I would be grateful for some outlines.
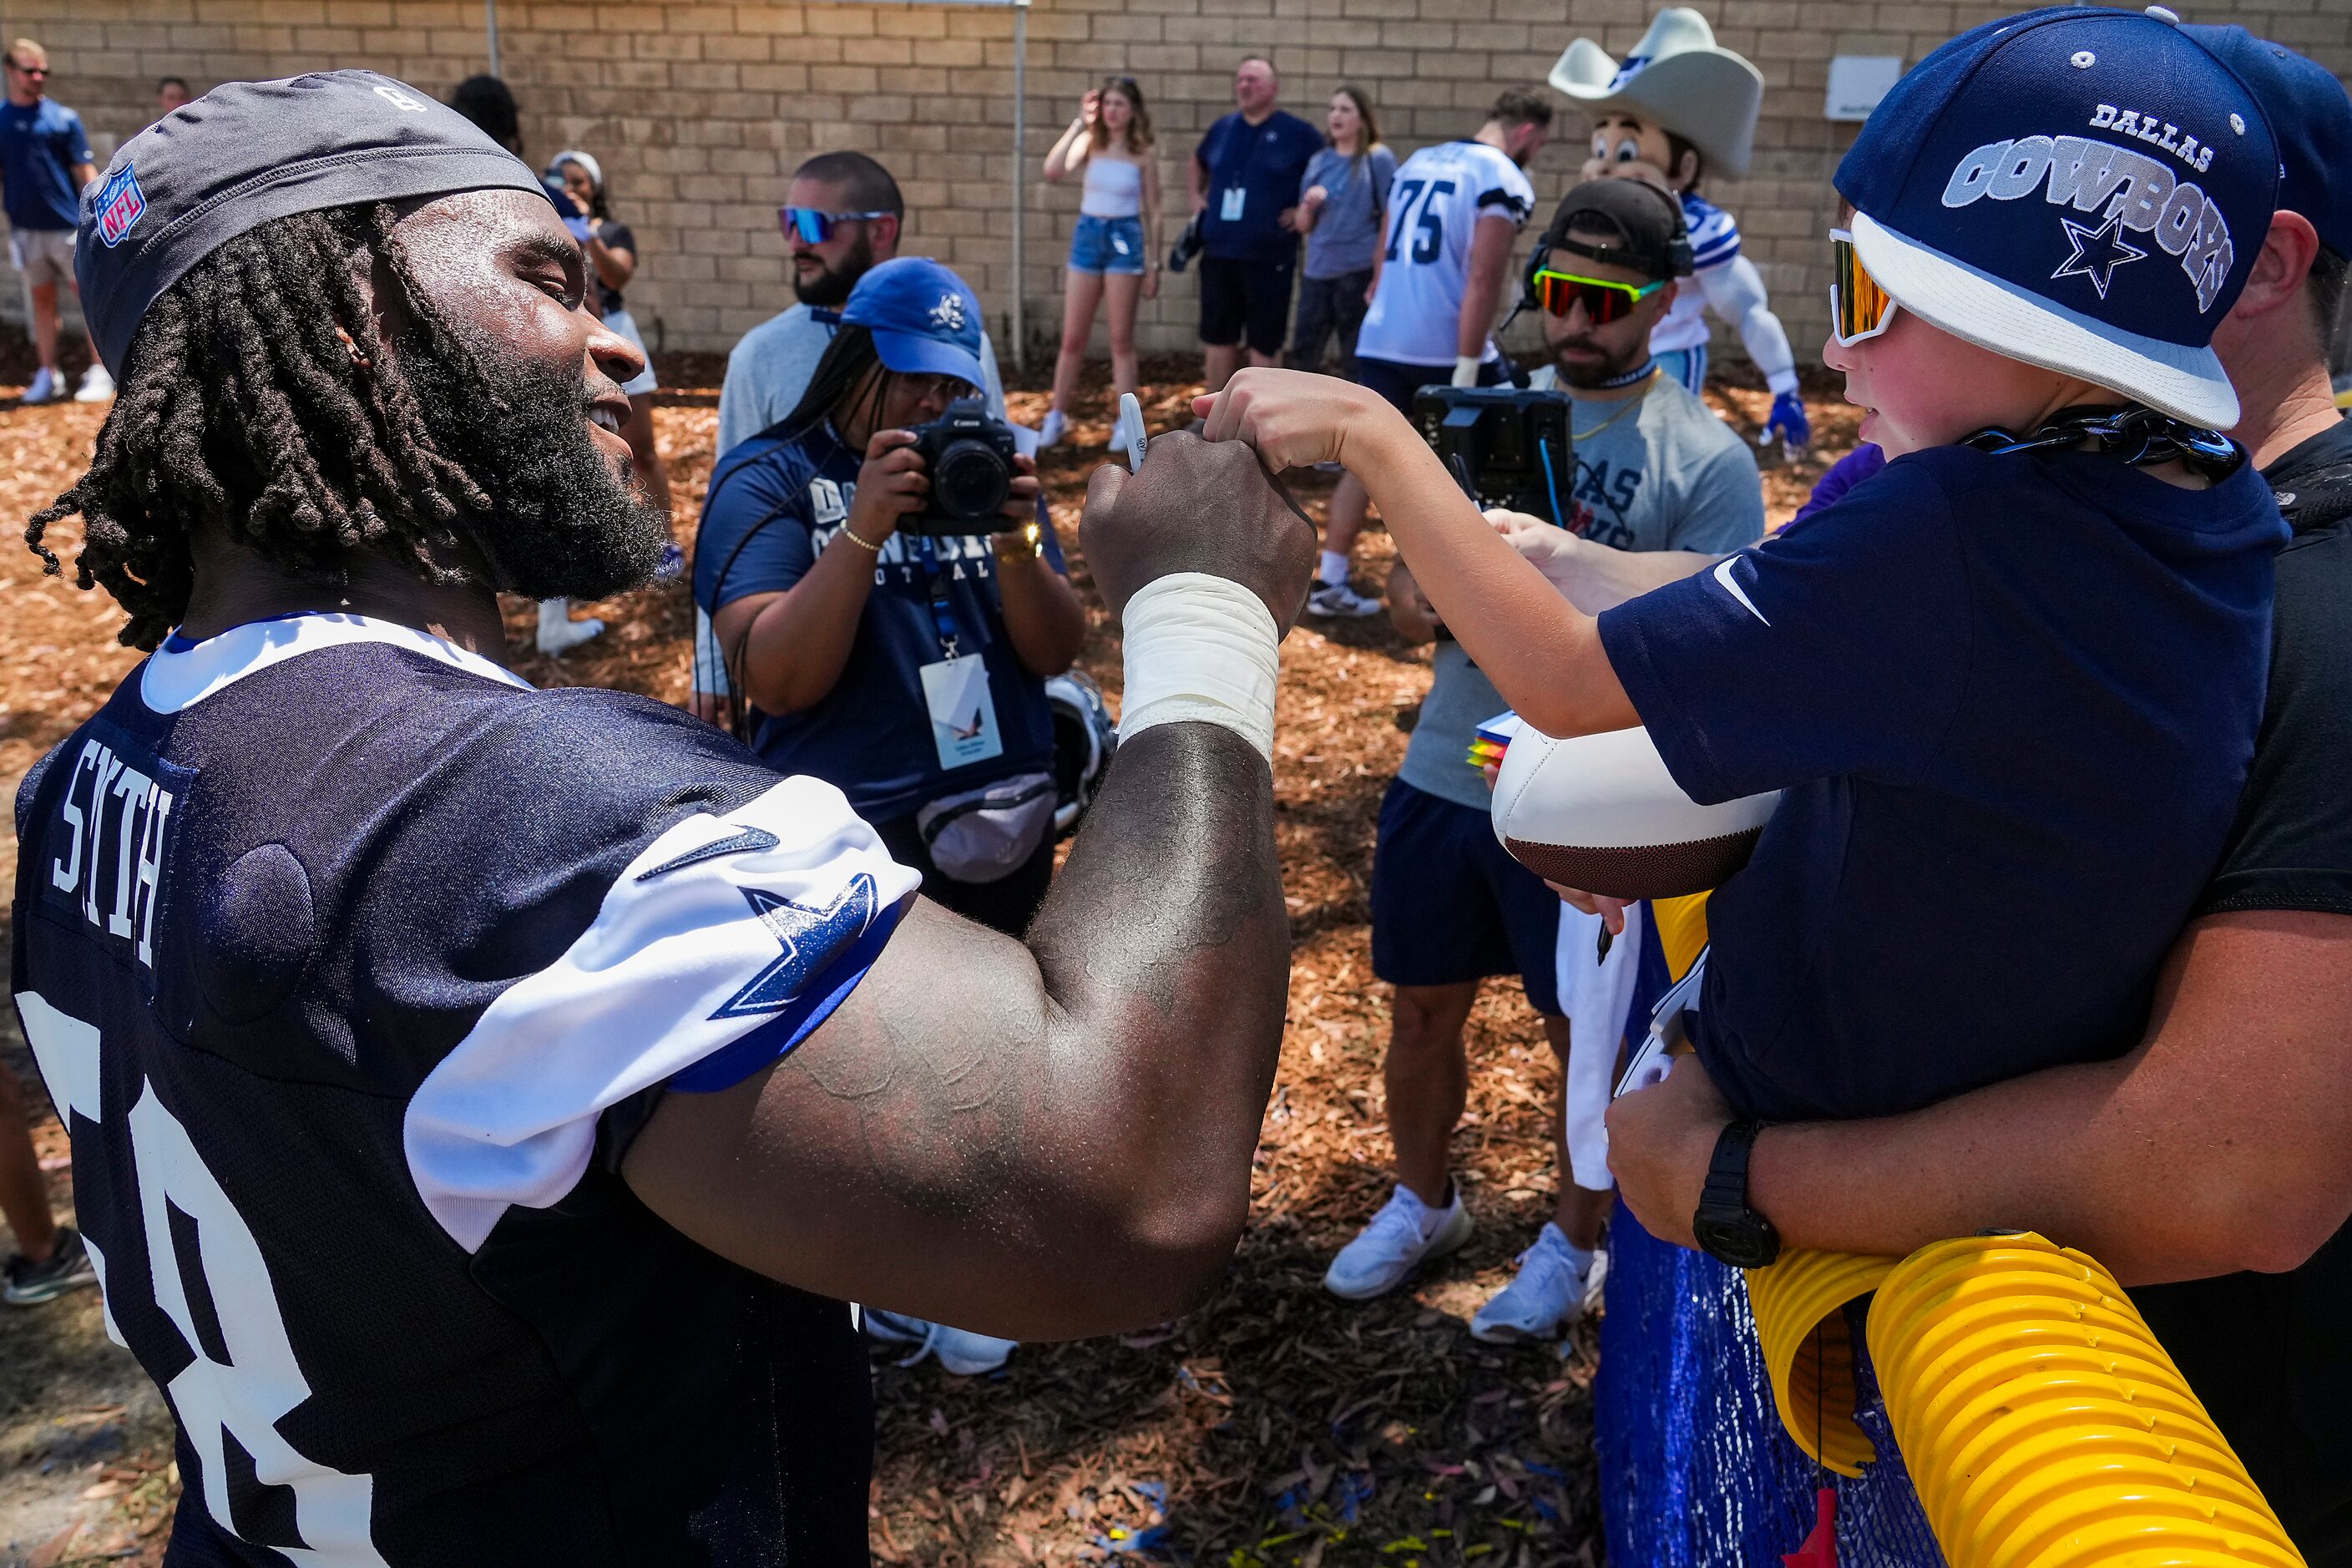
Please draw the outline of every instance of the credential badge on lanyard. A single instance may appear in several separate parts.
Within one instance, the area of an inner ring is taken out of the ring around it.
[[[929,608],[940,647],[940,659],[922,666],[919,670],[941,769],[950,770],[1000,756],[1003,749],[982,654],[961,652],[955,613],[933,538],[921,537],[918,551],[928,575]]]

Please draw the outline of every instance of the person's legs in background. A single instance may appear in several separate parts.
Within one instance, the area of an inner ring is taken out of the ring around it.
[[[1324,343],[1332,334],[1336,300],[1335,288],[1341,280],[1302,278],[1298,286],[1296,321],[1288,358],[1291,368],[1311,373],[1321,373]]]
[[[1329,280],[1333,287],[1333,322],[1338,340],[1339,374],[1355,380],[1356,362],[1355,345],[1369,306],[1369,294],[1374,274],[1369,268]]]
[[[1067,415],[1075,400],[1097,309],[1105,289],[1104,273],[1073,266],[1067,269],[1062,335],[1054,374],[1052,399],[1040,438],[1043,446],[1057,445],[1066,428]]]
[[[1276,367],[1282,363],[1282,352],[1289,323],[1296,264],[1292,260],[1276,263],[1254,262],[1245,264],[1244,285],[1249,363],[1255,367]]]
[[[1200,314],[1199,337],[1203,345],[1203,371],[1207,392],[1220,392],[1241,364],[1247,309],[1244,277],[1247,263],[1205,255],[1198,260]]]
[[[58,364],[57,343],[59,330],[58,290],[56,281],[34,281],[34,268],[26,268],[28,318],[38,365],[35,376],[23,399],[28,405],[51,401],[63,395],[64,389]]]
[[[1139,358],[1136,344],[1136,327],[1145,275],[1139,271],[1108,271],[1104,279],[1115,394],[1132,394],[1139,392]]]
[[[46,1301],[79,1286],[95,1282],[95,1272],[80,1239],[70,1227],[55,1223],[31,1135],[27,1110],[12,1069],[0,1062],[0,1218],[5,1218],[15,1238],[16,1254],[0,1266],[5,1282],[0,1296],[8,1305],[32,1305]]]

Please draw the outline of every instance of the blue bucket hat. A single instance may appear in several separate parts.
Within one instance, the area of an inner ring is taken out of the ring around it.
[[[2322,243],[2340,255],[2352,256],[2352,99],[2327,68],[2280,44],[2256,37],[2241,26],[2186,26],[2181,30],[2210,51],[2246,84],[2263,110],[2279,143],[2282,171],[2276,205],[2309,218]]]
[[[950,375],[978,388],[985,384],[981,362],[982,320],[978,297],[954,272],[929,258],[909,257],[891,259],[870,268],[857,282],[840,313],[843,323],[865,326],[871,331],[880,359],[887,369],[900,374]]]
[[[2143,15],[2090,5],[2039,10],[1969,30],[1928,55],[1878,105],[1838,169],[1834,184],[1856,209],[1851,227],[1858,258],[1895,302],[1944,331],[2001,354],[2092,381],[2200,426],[2227,428],[2239,421],[2239,403],[2210,340],[2239,294],[2266,233],[2279,187],[2279,150],[2263,110],[2245,84],[2158,6]]]
[[[82,193],[75,263],[80,302],[101,361],[120,377],[138,328],[153,300],[212,251],[261,224],[293,214],[356,204],[444,195],[485,187],[540,192],[540,177],[463,116],[408,85],[368,70],[340,70],[269,81],[225,83],[123,142],[99,179]]]

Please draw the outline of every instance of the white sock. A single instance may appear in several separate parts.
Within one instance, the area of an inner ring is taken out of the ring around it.
[[[1318,553],[1318,582],[1328,585],[1345,584],[1348,581],[1349,561],[1347,555],[1325,549]]]

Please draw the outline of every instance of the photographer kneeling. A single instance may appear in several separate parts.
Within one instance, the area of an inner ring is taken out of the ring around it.
[[[858,283],[798,405],[780,423],[727,452],[713,472],[696,553],[695,598],[711,614],[736,693],[735,731],[772,767],[815,775],[841,788],[898,861],[920,872],[925,896],[990,928],[1018,936],[1044,900],[1053,868],[1053,730],[1043,682],[1070,666],[1084,635],[1083,611],[1063,574],[1059,546],[1038,510],[1034,462],[1012,454],[1009,427],[985,419],[954,459],[960,471],[936,496],[930,465],[945,447],[928,426],[982,384],[980,303],[961,279],[932,260],[902,257],[872,268]],[[962,532],[944,510],[967,501],[967,475],[987,490],[997,463],[1013,471],[1001,502]]]

